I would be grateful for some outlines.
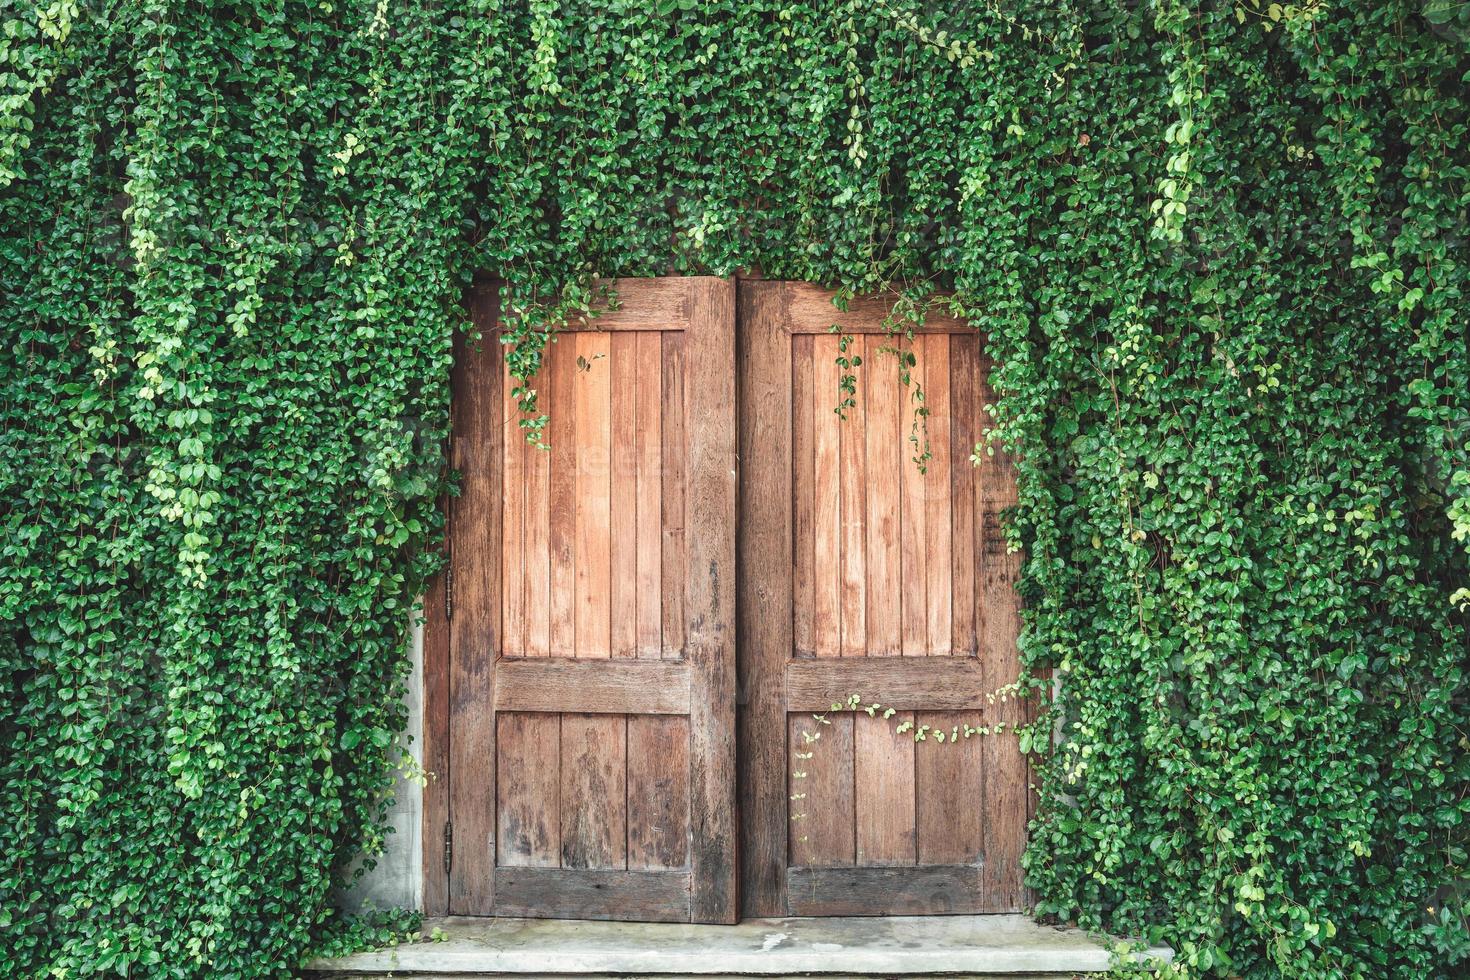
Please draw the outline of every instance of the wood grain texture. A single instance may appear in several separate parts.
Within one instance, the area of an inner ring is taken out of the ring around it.
[[[648,717],[630,716],[627,720],[627,867],[631,870],[687,868],[689,855],[689,753],[690,735],[688,717]]]
[[[1020,671],[1017,643],[1020,623],[1020,599],[1014,588],[1020,571],[1020,555],[1007,552],[1001,514],[1016,502],[1016,485],[1011,461],[999,450],[984,455],[976,472],[977,535],[980,541],[978,575],[981,661],[986,667],[986,684],[991,690],[1016,680]],[[987,906],[999,910],[1020,908],[1025,900],[1021,859],[1025,846],[1029,771],[1013,734],[986,738],[982,751],[986,819],[984,881]],[[1012,700],[993,709],[988,717],[1013,724],[1022,719],[1024,705]],[[982,352],[978,387],[983,404],[995,400],[988,378],[993,365]],[[987,432],[992,422],[984,420],[981,428]]]
[[[992,736],[975,735],[967,739],[963,737],[963,725],[977,727],[983,722],[980,712],[917,712],[916,723],[945,733],[946,741],[941,743],[928,739],[916,746],[915,767],[918,861],[921,865],[940,864],[978,864],[982,855],[985,805],[982,781],[982,754],[984,741]],[[958,730],[960,736],[957,741],[951,741]]]
[[[691,688],[691,870],[690,917],[697,922],[733,922],[737,919],[735,773],[735,534],[737,489],[734,360],[734,283],[702,276],[691,299],[691,326],[686,338],[685,418],[687,446],[685,539],[687,646],[693,673]]]
[[[610,413],[610,453],[608,466],[610,481],[609,519],[610,525],[610,619],[611,655],[615,658],[636,658],[638,651],[638,592],[637,403],[636,364],[638,333],[620,332],[609,337]]]
[[[550,563],[549,574],[549,650],[576,653],[576,534],[575,517],[577,453],[572,395],[576,373],[574,335],[560,335],[547,350],[549,384],[544,394],[548,408],[548,436],[550,459],[550,480],[548,494]]]
[[[494,341],[495,293],[478,296],[472,306],[475,323],[487,340],[464,344],[455,369],[454,466],[462,474],[462,489],[450,516],[456,537],[451,554],[454,613],[450,633],[450,814],[455,826],[455,865],[449,879],[448,907],[451,914],[489,914],[493,906],[495,786],[494,663],[501,645],[502,387],[501,346]]]
[[[928,653],[927,548],[929,537],[927,529],[928,509],[925,498],[927,482],[917,460],[922,454],[926,432],[922,419],[916,415],[924,389],[923,367],[927,364],[926,337],[902,344],[903,349],[911,351],[919,361],[911,371],[910,385],[904,391],[902,423],[905,439],[904,461],[900,475],[901,647],[903,656],[922,656]]]
[[[923,369],[925,381],[925,404],[929,412],[925,425],[930,451],[924,474],[926,602],[926,654],[946,656],[951,652],[952,542],[950,467],[950,400],[949,337],[944,334],[924,337]]]
[[[885,720],[880,711],[871,716],[859,712],[853,715],[854,732],[856,864],[863,866],[887,866],[914,865],[916,858],[915,809],[915,744],[911,734],[896,732],[899,725],[914,718],[911,713],[901,713]]]
[[[634,521],[636,529],[636,655],[643,659],[659,659],[662,655],[662,545],[663,529],[662,506],[662,344],[660,334],[642,331],[636,335],[635,365],[636,417],[635,425],[636,499]]]
[[[686,336],[682,333],[667,333],[662,335],[661,414],[663,429],[661,477],[662,485],[662,548],[661,552],[662,652],[663,659],[679,659],[685,655],[686,629],[685,615],[686,567],[686,511],[685,484],[688,449],[685,398],[685,362]]]
[[[952,651],[954,655],[977,656],[979,651],[976,612],[976,548],[974,499],[975,467],[970,458],[979,437],[981,408],[978,389],[979,346],[977,337],[956,335],[950,338],[950,391],[951,395],[950,476],[952,539]]]
[[[623,869],[626,865],[626,717],[622,716],[565,714],[561,716],[560,771],[561,866],[566,869]]]
[[[788,282],[787,288],[790,328],[793,333],[827,333],[833,324],[840,325],[842,332],[856,334],[885,334],[884,319],[892,308],[894,297],[878,295],[855,297],[850,300],[846,311],[839,311],[832,304],[832,292],[810,283]],[[923,327],[915,328],[916,333],[973,333],[974,328],[965,321],[951,316],[947,312],[934,310]]]
[[[921,866],[880,868],[791,868],[786,876],[791,915],[806,916],[929,915],[981,912],[978,901],[980,869],[972,866]]]
[[[610,472],[611,446],[610,367],[607,362],[611,341],[607,334],[580,333],[572,335],[577,356],[571,398],[576,440],[575,521],[577,555],[575,565],[576,597],[575,608],[576,656],[590,658],[608,658],[611,654],[611,591]]]
[[[525,469],[527,444],[519,435],[517,405],[511,390],[514,382],[506,367],[500,381],[502,397],[500,444],[502,448],[502,515],[501,519],[502,649],[508,654],[523,655],[526,648],[524,551],[523,544],[524,525],[523,516],[526,503],[526,484]],[[481,343],[496,344],[496,334],[484,335]]]
[[[568,324],[569,329],[588,331],[683,331],[690,327],[693,300],[699,289],[698,277],[662,277],[658,278],[626,278],[597,280],[597,287],[613,286],[616,293],[617,309],[609,309],[606,303],[598,304],[596,315],[589,318],[579,318]]]
[[[535,868],[508,868],[501,871],[494,912],[498,916],[665,922],[688,921],[690,913],[690,873],[674,871],[581,870],[577,871]]]
[[[851,693],[865,694],[899,710],[977,710],[985,707],[985,668],[974,658],[931,658],[915,663],[906,658],[865,658],[844,660],[794,660],[785,667],[787,710],[821,711],[827,709],[834,699],[841,700]]]
[[[501,660],[499,664],[495,696],[498,711],[561,711],[582,713],[683,715],[689,713],[691,674],[688,664],[676,662],[611,661],[556,657]]]
[[[552,713],[508,713],[497,713],[497,866],[559,867],[561,858],[560,821],[560,716]]]
[[[526,432],[517,425],[506,429],[508,439],[518,439],[525,448],[525,486],[523,554],[525,642],[524,651],[527,656],[546,657],[550,650],[551,595],[550,478],[551,453],[546,449],[531,445],[526,438]]]
[[[838,418],[839,453],[838,464],[840,539],[839,587],[840,627],[839,649],[842,657],[861,657],[866,655],[867,646],[866,605],[867,580],[866,541],[866,486],[869,476],[866,464],[866,406],[865,399],[854,397],[855,405],[849,406]],[[862,338],[849,338],[849,347],[844,356],[851,360],[860,358],[866,347]],[[867,375],[860,365],[851,372],[860,385]],[[840,398],[845,394],[840,391],[835,394]]]
[[[842,532],[840,452],[841,434],[840,419],[834,410],[840,398],[839,371],[836,362],[838,341],[836,337],[820,336],[813,339],[812,376],[813,474],[813,587],[812,640],[817,657],[836,657],[841,655],[842,575]]]
[[[819,722],[808,712],[789,715],[789,742],[792,748],[790,788],[792,810],[790,852],[792,865],[806,867],[852,866],[855,859],[853,716],[832,712],[826,725]],[[811,758],[803,760],[798,754],[810,754]]]
[[[793,643],[796,657],[815,657],[813,613],[815,602],[815,474],[813,366],[814,337],[804,336],[791,339],[792,391],[791,465],[793,483],[792,528],[794,544],[793,567]],[[772,446],[751,446],[752,450],[774,451]],[[782,316],[783,334],[786,321]]]
[[[744,916],[784,916],[788,805],[784,666],[793,649],[793,492],[792,477],[793,401],[801,397],[792,386],[792,344],[784,328],[784,282],[739,283],[738,377],[740,386],[740,433],[741,485],[737,548],[737,609],[739,693],[738,733],[741,763],[737,772],[741,821],[741,908]]]
[[[897,356],[882,349],[892,344],[880,335],[868,335],[864,339],[864,372],[859,391],[866,404],[866,459],[867,467],[865,528],[868,589],[866,595],[866,654],[870,656],[896,656],[902,653],[901,634],[900,478],[905,459],[902,419],[904,389],[899,380]]]
[[[1024,872],[1020,863],[1025,848],[1027,815],[1028,773],[1015,736],[1009,733],[985,738],[981,747],[985,809],[983,883],[987,911],[1016,911],[1023,907],[1025,901]]]

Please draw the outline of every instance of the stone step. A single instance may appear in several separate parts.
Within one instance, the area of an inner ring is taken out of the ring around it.
[[[440,930],[444,938],[309,963],[307,969],[321,976],[465,978],[491,976],[587,978],[612,975],[667,978],[778,977],[818,974],[831,978],[952,976],[1025,978],[1068,977],[1107,971],[1111,961],[1104,941],[1079,930],[1042,925],[1023,914],[915,917],[750,919],[733,926],[553,920],[456,918],[425,920],[424,936]],[[1147,954],[1168,960],[1171,951],[1157,947]]]

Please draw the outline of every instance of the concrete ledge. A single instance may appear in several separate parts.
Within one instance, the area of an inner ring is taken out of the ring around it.
[[[425,936],[440,927],[447,939],[309,963],[306,969],[324,974],[460,977],[506,976],[587,977],[612,974],[710,979],[740,976],[778,977],[805,974],[860,977],[932,975],[1025,978],[1056,977],[1106,971],[1111,963],[1103,943],[1081,931],[1041,925],[1023,914],[925,917],[753,919],[734,926],[620,923],[596,921],[452,918],[425,921]],[[1149,954],[1168,960],[1171,951],[1160,947]]]

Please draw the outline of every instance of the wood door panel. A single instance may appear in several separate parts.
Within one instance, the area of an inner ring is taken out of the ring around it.
[[[856,865],[871,867],[915,865],[916,861],[917,825],[916,745],[908,734],[896,731],[900,724],[914,721],[914,712],[902,712],[889,719],[858,714],[851,716],[854,726],[854,738]]]
[[[966,739],[961,735],[960,740],[943,744],[916,744],[914,775],[916,807],[917,863],[921,865],[978,865],[985,859],[985,817],[990,812],[983,785],[983,755],[985,739],[977,737]],[[915,712],[915,723],[948,733],[952,741],[955,730],[967,725],[978,726],[986,721],[981,712]]]
[[[557,712],[500,712],[497,718],[497,865],[501,867],[561,867],[560,777],[561,716]],[[556,760],[558,765],[546,765],[549,760]]]
[[[855,863],[854,784],[854,762],[853,717],[849,715],[833,716],[826,724],[818,723],[811,714],[795,713],[788,716],[789,730],[788,742],[794,757],[790,765],[791,818],[790,823],[790,852],[792,864],[807,867],[832,867],[851,866]]]
[[[628,822],[627,867],[633,870],[669,870],[689,868],[689,758],[690,742],[688,717],[633,716],[628,718],[627,739],[627,802]]]
[[[804,916],[926,915],[970,913],[974,911],[974,895],[983,888],[981,869],[974,865],[948,866],[887,867],[817,868],[793,867],[787,871],[786,887],[789,898],[789,914]]]
[[[626,869],[627,718],[621,715],[561,714],[560,777],[561,866],[566,869]]]
[[[497,877],[497,915],[517,917],[669,922],[685,922],[691,919],[691,876],[688,871],[568,870],[553,868],[517,868],[504,868]]]
[[[448,714],[448,781],[446,826],[426,828],[426,840],[445,842],[444,897],[430,913],[728,922],[736,915],[734,779],[734,566],[735,494],[734,299],[730,281],[699,278],[618,282],[623,308],[558,332],[530,384],[549,419],[542,447],[529,442],[499,341],[494,288],[477,286],[470,303],[482,340],[460,346],[455,370],[453,462],[463,474],[463,492],[450,508],[450,567],[443,613],[447,651],[449,682],[428,708]]]
[[[1018,557],[1006,553],[998,515],[1015,500],[1014,477],[1004,457],[970,457],[988,425],[988,364],[979,334],[962,322],[939,316],[911,335],[892,337],[882,328],[887,305],[870,298],[837,312],[827,294],[803,284],[755,281],[740,286],[742,508],[739,547],[744,582],[740,605],[744,844],[745,914],[898,914],[1016,910],[1024,900],[1019,862],[1025,841],[1029,772],[1011,734],[965,736],[965,731],[1023,719],[1025,707],[986,696],[1018,676]],[[855,696],[896,711],[887,718],[831,708]]]

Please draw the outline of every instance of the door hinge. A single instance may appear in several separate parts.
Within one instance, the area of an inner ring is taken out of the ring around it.
[[[444,571],[445,583],[445,596],[444,600],[446,621],[452,621],[453,613],[453,564],[447,565]]]
[[[445,874],[450,873],[452,865],[453,847],[453,832],[452,821],[446,821],[443,832],[443,867]]]

